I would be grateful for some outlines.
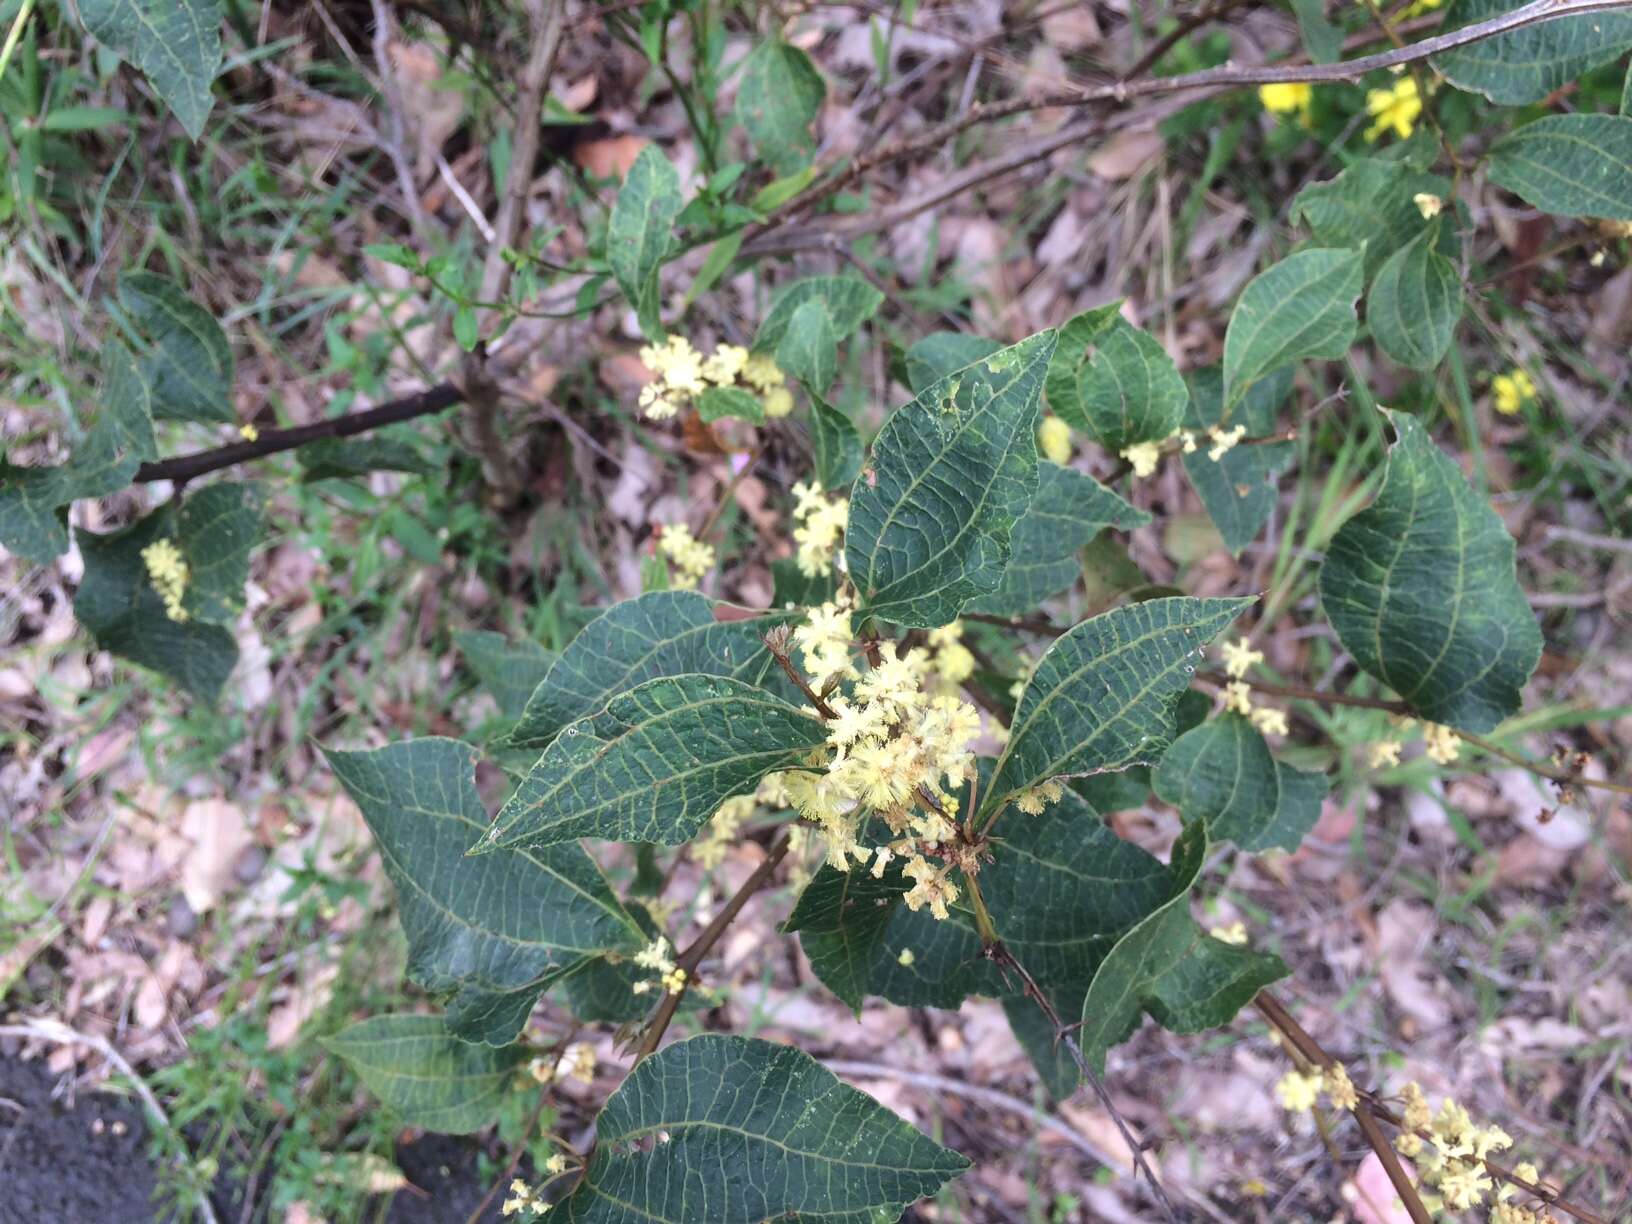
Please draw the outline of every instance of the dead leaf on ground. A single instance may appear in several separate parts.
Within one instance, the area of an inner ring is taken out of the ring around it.
[[[632,167],[640,152],[649,142],[645,137],[631,135],[622,135],[602,139],[582,142],[574,147],[572,155],[576,164],[593,178],[614,178],[621,181]]]

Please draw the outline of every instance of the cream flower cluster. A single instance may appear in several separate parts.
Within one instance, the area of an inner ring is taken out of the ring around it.
[[[1395,1148],[1415,1164],[1419,1185],[1433,1191],[1419,1194],[1424,1204],[1431,1212],[1460,1211],[1482,1206],[1495,1187],[1483,1163],[1489,1155],[1510,1148],[1514,1140],[1497,1126],[1482,1127],[1475,1124],[1466,1110],[1452,1099],[1444,1099],[1438,1112],[1432,1114],[1419,1084],[1407,1083],[1402,1090],[1404,1127],[1395,1140]],[[1512,1185],[1504,1183],[1494,1194],[1491,1224],[1529,1224],[1549,1217],[1508,1203],[1518,1193]],[[1539,1174],[1533,1165],[1521,1164],[1513,1172],[1531,1184],[1538,1183]]]
[[[716,553],[713,547],[695,538],[687,525],[680,523],[663,526],[657,542],[657,550],[674,568],[670,579],[676,589],[693,589],[716,564]]]
[[[1225,710],[1247,717],[1254,727],[1263,735],[1275,734],[1284,735],[1289,734],[1289,725],[1285,711],[1263,706],[1254,706],[1251,697],[1251,687],[1243,680],[1251,667],[1263,663],[1265,658],[1262,652],[1251,648],[1249,639],[1241,636],[1233,643],[1226,643],[1221,649],[1224,658],[1226,674],[1231,678],[1225,687]]]
[[[140,554],[147,568],[151,583],[163,602],[168,618],[176,622],[186,622],[190,617],[183,604],[185,592],[190,579],[190,569],[180,550],[171,539],[159,539],[143,548]]]
[[[1185,429],[1175,429],[1166,439],[1148,441],[1134,444],[1121,450],[1118,455],[1129,463],[1136,478],[1147,478],[1155,472],[1168,442],[1177,439],[1181,451],[1186,454],[1194,453],[1199,447],[1198,433]],[[1208,458],[1216,463],[1241,442],[1246,434],[1246,425],[1238,424],[1228,429],[1215,425],[1205,430],[1205,435],[1212,443],[1207,452]]]
[[[767,417],[786,417],[794,405],[785,375],[768,354],[750,352],[742,346],[721,343],[707,359],[683,336],[670,336],[663,344],[644,345],[639,352],[640,360],[655,377],[640,392],[639,407],[651,421],[671,418],[710,387],[745,386],[760,394]]]
[[[1428,722],[1423,724],[1425,755],[1436,764],[1447,765],[1454,763],[1460,755],[1460,740],[1454,729],[1447,725]],[[1368,746],[1367,759],[1369,768],[1378,769],[1400,764],[1402,745],[1400,741],[1390,739],[1374,742]],[[1408,730],[1417,724],[1416,718],[1394,718],[1395,724],[1403,730]]]
[[[671,948],[667,939],[660,934],[644,949],[633,958],[637,966],[650,970],[658,975],[655,983],[668,993],[678,995],[684,990],[688,979],[686,971],[675,964],[671,955]],[[643,980],[633,984],[632,991],[636,994],[644,994],[653,988],[654,982],[650,980]]]
[[[808,577],[827,576],[832,573],[835,554],[848,519],[849,503],[847,498],[829,499],[818,484],[801,482],[794,485],[792,491],[796,499],[794,517],[799,521],[792,535],[798,548],[797,561],[801,573]]]

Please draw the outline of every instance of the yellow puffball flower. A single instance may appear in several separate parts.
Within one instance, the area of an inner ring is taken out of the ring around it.
[[[168,618],[178,623],[187,621],[190,617],[183,604],[184,595],[190,578],[190,569],[180,550],[171,539],[159,539],[143,548],[140,554],[148,570],[151,583],[163,602]]]
[[[1215,425],[1209,429],[1208,434],[1215,443],[1208,451],[1208,458],[1215,463],[1219,461],[1242,440],[1246,433],[1246,425],[1239,424],[1226,430]]]
[[[259,436],[259,429],[252,423],[246,422],[240,426],[239,431],[240,436],[249,442],[254,442],[258,440]]]
[[[1240,681],[1231,681],[1225,687],[1225,710],[1245,716],[1250,716],[1253,710],[1250,686]]]
[[[1359,1102],[1358,1094],[1344,1068],[1335,1064],[1324,1071],[1324,1087],[1329,1100],[1336,1109],[1353,1110]]]
[[[1258,93],[1260,101],[1266,110],[1275,114],[1299,114],[1302,122],[1307,126],[1312,99],[1312,86],[1306,82],[1269,83],[1260,87]]]
[[[1424,192],[1413,195],[1413,201],[1422,217],[1426,220],[1431,219],[1439,215],[1442,211],[1444,202],[1442,198],[1431,193]]]
[[[1316,1103],[1322,1086],[1322,1075],[1318,1072],[1307,1074],[1294,1070],[1288,1072],[1276,1083],[1275,1091],[1284,1109],[1295,1112],[1309,1112]]]
[[[1120,457],[1130,463],[1135,478],[1146,478],[1156,471],[1161,455],[1160,443],[1153,441],[1147,441],[1132,445],[1120,451]]]
[[[1222,648],[1226,674],[1233,679],[1243,679],[1250,668],[1265,661],[1263,652],[1251,648],[1249,637],[1242,636],[1232,643],[1225,643]]]
[[[1248,942],[1248,933],[1244,922],[1239,920],[1228,925],[1214,926],[1209,931],[1210,937],[1231,946],[1245,946]]]
[[[658,551],[668,559],[675,569],[673,580],[675,587],[681,589],[695,588],[701,580],[715,565],[716,555],[713,547],[694,538],[688,526],[682,523],[664,526],[657,544]]]
[[[1509,373],[1497,376],[1492,382],[1493,402],[1497,411],[1506,415],[1517,414],[1525,402],[1535,398],[1536,388],[1527,371],[1516,368]]]
[[[1367,110],[1374,118],[1374,122],[1364,135],[1367,142],[1374,142],[1391,129],[1400,139],[1409,138],[1423,109],[1423,101],[1415,78],[1408,75],[1401,77],[1392,88],[1367,91]]]
[[[1071,458],[1072,448],[1070,427],[1060,417],[1049,415],[1043,419],[1038,429],[1037,442],[1039,449],[1048,460],[1059,465],[1066,465]]]
[[[785,386],[772,388],[764,394],[763,401],[765,415],[769,418],[782,418],[787,416],[793,411],[794,399],[791,391]]]
[[[1448,765],[1457,760],[1459,753],[1459,740],[1452,728],[1442,724],[1429,723],[1425,725],[1424,736],[1427,756],[1437,764]]]
[[[1400,765],[1401,745],[1399,741],[1386,740],[1373,743],[1368,746],[1368,768],[1376,769]]]
[[[1284,711],[1267,707],[1255,707],[1249,716],[1253,726],[1263,735],[1277,734],[1283,736],[1289,734],[1289,724]]]

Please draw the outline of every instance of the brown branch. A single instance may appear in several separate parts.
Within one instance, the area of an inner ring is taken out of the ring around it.
[[[1561,785],[1604,790],[1623,795],[1632,795],[1632,785],[1590,778],[1542,764],[1476,734],[1452,728],[1453,732],[1462,740],[1488,753]]]
[[[837,713],[827,701],[813,689],[808,680],[793,663],[787,651],[787,626],[782,626],[765,634],[761,639],[785,674],[822,718],[829,720],[837,718]]]
[[[720,911],[676,960],[676,967],[686,974],[679,991],[667,992],[648,1025],[636,1056],[636,1065],[656,1050],[684,995],[694,979],[699,966],[752,896],[770,877],[788,854],[791,844],[788,834],[784,832],[759,865]]]
[[[293,449],[320,439],[349,437],[394,424],[441,412],[464,401],[464,392],[452,383],[442,383],[425,391],[360,412],[329,418],[312,424],[284,429],[261,431],[256,439],[142,464],[133,476],[133,484],[165,480],[184,482],[198,476]]]

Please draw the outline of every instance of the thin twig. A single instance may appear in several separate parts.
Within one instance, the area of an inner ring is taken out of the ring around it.
[[[386,133],[382,143],[394,167],[406,208],[416,234],[424,242],[432,237],[429,223],[424,211],[413,169],[409,164],[405,141],[404,103],[397,71],[390,61],[389,46],[395,19],[390,7],[384,0],[372,0],[374,22],[373,53],[387,112]]]
[[[1216,21],[1251,0],[1216,0],[1216,2],[1182,20],[1165,36],[1155,41],[1140,59],[1122,75],[1122,80],[1129,81],[1140,78],[1159,61],[1179,42],[1202,26]]]
[[[793,663],[788,653],[786,643],[786,626],[781,626],[765,634],[762,640],[784,672],[823,719],[832,720],[838,717],[837,713],[827,701],[813,689],[808,680]]]
[[[1244,677],[1240,682],[1259,692],[1291,699],[1304,700],[1327,706],[1346,706],[1382,710],[1396,715],[1409,716],[1413,710],[1405,701],[1361,697],[1293,685],[1276,684]],[[1221,687],[1233,682],[1233,678],[1218,672],[1197,672],[1195,679]]]
[[[1603,790],[1618,794],[1632,795],[1632,785],[1587,777],[1540,763],[1474,733],[1452,728],[1457,737],[1481,750],[1563,786],[1580,787]]]

